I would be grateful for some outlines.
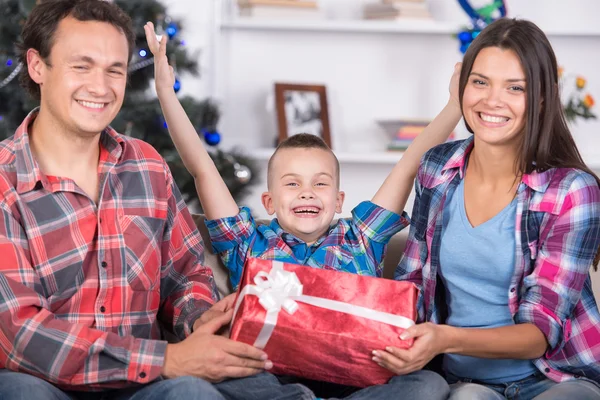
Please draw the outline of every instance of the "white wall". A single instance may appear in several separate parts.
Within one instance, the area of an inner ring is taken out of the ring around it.
[[[192,50],[203,48],[201,60],[203,76],[199,79],[184,77],[182,93],[202,98],[214,94],[221,103],[223,115],[220,125],[223,147],[242,146],[252,155],[252,149],[272,146],[276,136],[275,117],[266,107],[273,83],[277,81],[323,83],[327,86],[334,149],[341,151],[374,151],[384,149],[387,138],[375,123],[375,119],[386,117],[414,117],[433,118],[447,100],[447,85],[454,63],[461,59],[457,41],[449,35],[424,35],[373,33],[338,33],[244,30],[215,30],[215,13],[210,0],[165,0],[172,16],[182,17],[186,24],[184,37]],[[508,0],[509,16],[528,18],[548,32],[559,62],[567,71],[584,75],[588,80],[589,90],[600,103],[600,35],[565,36],[556,33],[594,31],[600,11],[600,3],[596,0]],[[373,195],[391,168],[391,164],[367,164],[343,163],[341,187],[347,194],[344,216],[360,201]],[[585,160],[600,166],[600,121],[580,122],[572,129]],[[359,18],[362,4],[369,0],[320,0],[328,17],[334,19]],[[449,0],[428,0],[432,14],[438,20],[456,24],[469,22],[457,2]],[[265,188],[264,182],[243,202],[255,210],[257,216],[264,217],[259,195]],[[489,4],[489,0],[472,1],[477,5]],[[600,273],[595,273],[596,281],[600,280]]]

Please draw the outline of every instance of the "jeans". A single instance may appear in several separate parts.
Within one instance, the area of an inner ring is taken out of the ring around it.
[[[575,379],[558,383],[547,378],[539,372],[520,381],[497,384],[488,384],[455,377],[451,375],[447,377],[451,390],[449,400],[532,400],[600,400],[600,387],[592,382],[581,379]]]
[[[431,371],[423,370],[406,375],[393,377],[387,384],[368,387],[360,389],[360,388],[304,379],[295,377],[283,376],[279,377],[280,381],[300,383],[312,390],[318,398],[334,400],[336,399],[359,400],[410,400],[414,399],[441,400],[446,400],[449,393],[449,386],[442,376]]]
[[[183,377],[172,379],[159,379],[147,385],[102,392],[66,392],[47,382],[31,375],[4,370],[0,370],[0,400],[28,400],[32,399],[65,400],[185,400],[201,399],[206,400],[305,400],[312,400],[316,398],[312,391],[300,384],[282,384],[273,374],[263,373],[248,378],[234,379],[215,384],[193,377]],[[449,386],[441,376],[429,371],[419,371],[409,375],[392,378],[388,384],[352,391],[345,399],[358,400],[366,399],[375,400],[405,400],[416,399],[441,400],[446,398],[449,392]]]

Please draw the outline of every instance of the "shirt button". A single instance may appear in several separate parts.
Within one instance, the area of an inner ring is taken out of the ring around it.
[[[513,288],[510,289],[510,292],[513,293],[517,290],[513,287]]]
[[[547,374],[548,372],[549,374],[550,370],[549,368],[545,368],[544,370]]]
[[[101,264],[102,267],[105,268],[107,267],[107,264],[104,260]]]
[[[100,310],[103,314],[106,310],[107,309],[103,306],[102,307],[101,305]]]
[[[141,372],[139,375],[140,378],[144,379],[146,377],[146,373],[145,372]]]
[[[102,223],[102,218],[99,218],[99,223]]]

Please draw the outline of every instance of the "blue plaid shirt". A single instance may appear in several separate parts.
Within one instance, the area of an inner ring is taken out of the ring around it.
[[[316,268],[341,271],[364,275],[381,277],[383,270],[383,259],[386,245],[393,235],[405,228],[410,222],[406,213],[401,216],[366,200],[353,209],[351,218],[340,219],[329,229],[328,233],[311,245],[284,231],[275,218],[269,225],[257,225],[248,208],[241,208],[239,215],[215,220],[207,220],[206,223],[215,252],[220,254],[223,262],[230,272],[230,281],[235,290],[239,284],[245,260],[249,257],[306,265]]]
[[[600,314],[593,294],[589,272],[600,243],[600,190],[595,179],[585,172],[570,168],[555,168],[523,175],[517,190],[515,269],[507,294],[510,311],[515,323],[532,323],[544,333],[549,344],[546,354],[532,362],[549,378],[558,382],[576,378],[586,378],[600,384]],[[440,268],[440,244],[442,229],[442,217],[447,193],[457,186],[463,178],[467,156],[473,148],[473,137],[466,140],[439,145],[425,154],[418,173],[415,187],[416,195],[406,250],[396,272],[396,279],[411,281],[422,289],[419,301],[419,322],[429,321],[439,323],[445,323],[446,303],[443,285],[438,285],[438,272]]]

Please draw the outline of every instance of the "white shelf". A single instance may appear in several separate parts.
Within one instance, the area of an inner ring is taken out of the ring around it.
[[[300,31],[358,33],[409,33],[440,35],[447,35],[456,33],[460,30],[460,26],[453,24],[442,23],[430,20],[377,21],[365,20],[283,20],[253,19],[250,17],[240,17],[225,21],[221,25],[221,29],[226,30],[259,30],[282,31]]]
[[[357,153],[353,152],[341,152],[335,151],[336,156],[341,164],[382,164],[393,165],[397,163],[404,152],[398,151]],[[247,150],[247,155],[258,160],[268,161],[275,149],[267,149],[263,148],[261,149],[251,149]]]
[[[236,17],[221,23],[221,30],[285,31],[339,32],[344,33],[380,33],[403,34],[440,35],[450,35],[455,34],[464,28],[463,24],[456,24],[431,20],[423,20],[415,19],[396,21],[350,20],[284,20],[256,19],[249,17]],[[600,37],[600,28],[581,27],[581,28],[557,28],[545,30],[546,35],[553,37]]]
[[[386,151],[359,153],[357,152],[343,152],[333,151],[341,164],[360,164],[383,165],[394,165],[401,159],[403,152],[401,151]],[[248,156],[263,161],[268,161],[275,150],[272,148],[262,148],[258,149],[248,149],[247,152]],[[587,157],[584,160],[589,168],[598,173],[600,173],[600,161],[599,159]]]

